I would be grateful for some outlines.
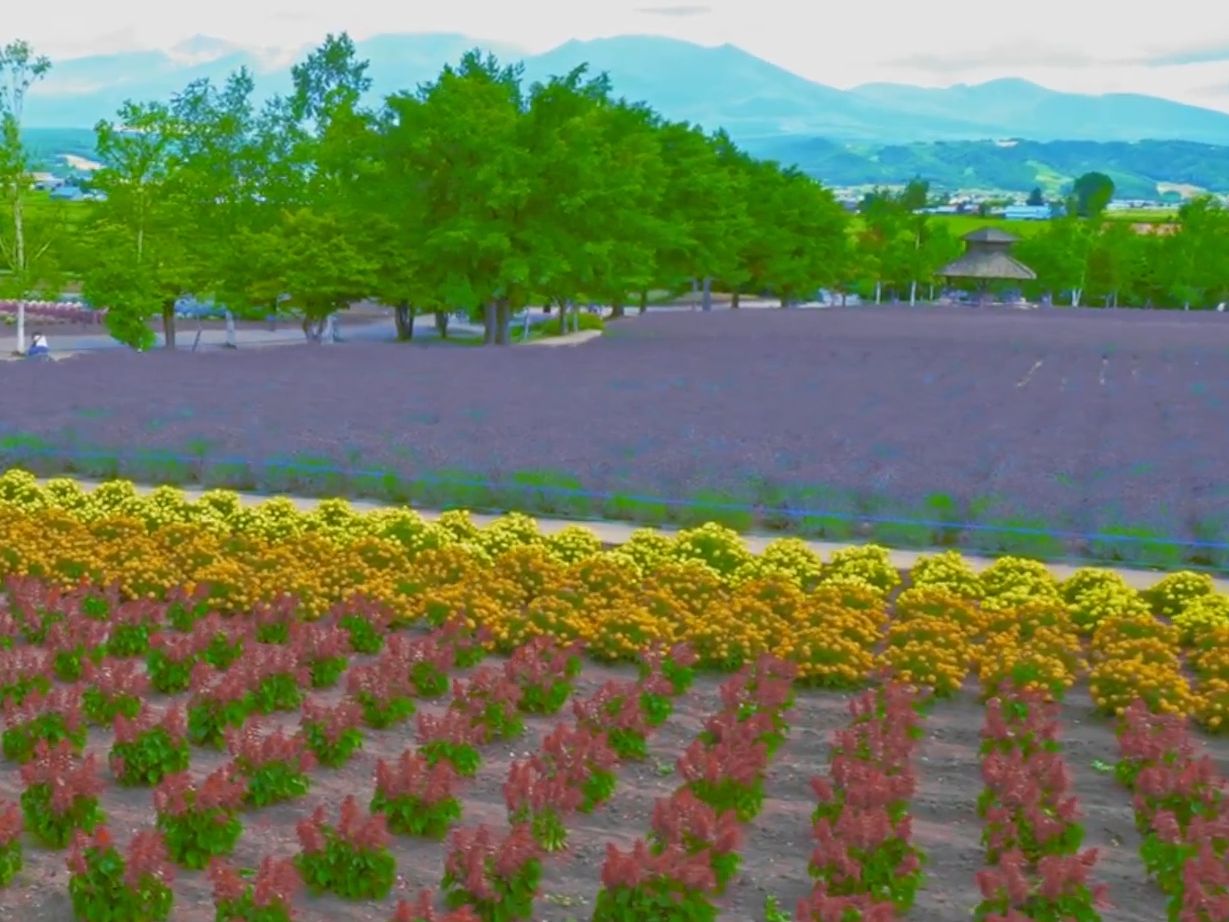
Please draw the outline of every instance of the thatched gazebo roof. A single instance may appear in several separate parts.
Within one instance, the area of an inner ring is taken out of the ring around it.
[[[970,278],[984,281],[999,280],[1027,281],[1036,279],[1035,272],[1012,256],[1009,250],[1016,240],[1014,236],[996,228],[986,227],[965,235],[966,251],[963,256],[939,270],[937,275],[948,278]]]

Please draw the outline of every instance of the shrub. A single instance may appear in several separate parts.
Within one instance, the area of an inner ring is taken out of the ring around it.
[[[362,720],[362,709],[353,701],[345,700],[331,707],[308,699],[304,704],[300,727],[304,740],[320,765],[331,768],[341,767],[363,746],[363,736],[359,726]]]
[[[133,836],[126,854],[121,854],[114,845],[106,828],[101,826],[90,838],[78,832],[67,861],[70,872],[68,887],[74,914],[82,922],[160,922],[170,917],[174,896],[170,888],[175,869],[167,862],[165,845],[157,830],[141,830]]]
[[[244,802],[251,806],[259,807],[294,799],[306,794],[310,786],[309,772],[316,762],[302,733],[287,736],[280,728],[264,734],[258,724],[252,723],[242,730],[228,732],[226,738],[227,747],[233,757],[235,768],[248,781]]]
[[[181,866],[193,870],[205,868],[216,857],[230,854],[242,833],[242,825],[237,815],[244,802],[247,786],[233,765],[226,765],[214,771],[195,785],[187,771],[166,776],[154,791],[154,804],[157,815],[157,826],[162,832],[171,859]]]
[[[53,747],[41,740],[36,744],[33,758],[21,767],[21,777],[25,787],[20,799],[27,832],[48,848],[65,848],[76,831],[92,832],[106,818],[97,803],[103,786],[94,754],[78,758],[67,741],[61,741]]]
[[[388,848],[390,839],[384,815],[365,815],[354,796],[349,796],[341,803],[339,822],[335,825],[327,823],[325,807],[318,807],[309,817],[297,823],[296,830],[301,848],[296,864],[306,885],[316,892],[331,892],[350,900],[383,899],[391,890],[396,878],[396,863]]]
[[[446,903],[454,909],[469,905],[483,922],[509,922],[532,919],[534,899],[541,879],[540,850],[528,826],[519,823],[499,840],[488,826],[454,830],[446,857],[443,881]]]
[[[45,693],[34,691],[19,704],[5,702],[4,717],[6,727],[0,740],[4,756],[11,761],[24,764],[33,758],[37,744],[42,741],[52,746],[65,742],[75,751],[80,752],[86,743],[87,733],[81,713],[81,695],[75,688],[54,688]]]
[[[455,794],[458,775],[450,763],[443,760],[432,763],[424,756],[407,749],[395,762],[390,763],[382,759],[377,761],[375,791],[370,807],[372,812],[382,814],[387,818],[388,828],[395,833],[441,840],[461,815],[461,805]]]
[[[23,866],[23,855],[21,837],[24,827],[21,810],[18,805],[10,801],[0,799],[0,889],[9,885]]]
[[[303,884],[293,860],[280,860],[266,855],[253,875],[245,875],[223,860],[214,860],[209,865],[209,878],[213,887],[213,898],[216,922],[293,922],[294,916],[292,901],[295,893]]]
[[[1182,643],[1189,645],[1196,645],[1203,634],[1229,626],[1229,595],[1217,594],[1194,597],[1173,619],[1173,625],[1179,629]]]
[[[1216,586],[1210,574],[1187,571],[1167,574],[1142,594],[1151,606],[1154,614],[1162,617],[1173,618],[1183,611],[1188,604],[1195,599],[1213,594]]]
[[[133,720],[121,714],[116,716],[114,723],[115,740],[109,758],[112,771],[122,786],[151,786],[157,784],[165,775],[188,770],[189,751],[186,735],[186,724],[182,707],[172,707],[158,720],[151,711],[144,710]]]
[[[885,595],[900,583],[900,575],[892,563],[887,549],[873,545],[843,548],[835,551],[823,569],[821,581],[827,582],[851,579],[862,581]]]

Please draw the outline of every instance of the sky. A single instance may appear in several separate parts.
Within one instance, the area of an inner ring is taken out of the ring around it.
[[[660,0],[206,0],[201,3],[172,3],[167,0],[61,0],[54,7],[0,0],[0,43],[19,36],[54,58],[132,50],[170,49],[193,35],[215,36],[240,45],[264,49],[279,63],[331,32],[347,31],[356,39],[389,32],[458,32],[477,39],[513,45],[534,54],[570,40],[621,34],[658,34],[710,45],[730,43],[815,81],[841,87],[884,81],[940,86],[1012,76],[1073,92],[1139,92],[1229,111],[1229,15],[1215,13],[1215,0],[1030,0],[1026,3],[964,0]]]

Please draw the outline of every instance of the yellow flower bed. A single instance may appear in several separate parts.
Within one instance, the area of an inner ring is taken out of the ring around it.
[[[905,591],[886,549],[872,546],[842,549],[825,561],[798,538],[781,538],[754,555],[735,532],[714,524],[672,535],[641,528],[620,548],[605,549],[592,531],[576,525],[547,536],[529,516],[510,514],[482,528],[464,511],[448,512],[431,522],[409,508],[360,512],[343,500],[325,500],[306,512],[284,498],[246,506],[234,492],[213,490],[192,501],[171,487],[140,493],[129,482],[112,482],[88,492],[67,478],[41,484],[25,472],[0,473],[0,575],[32,575],[64,585],[116,585],[123,596],[159,598],[176,589],[206,585],[218,610],[236,614],[285,595],[298,600],[303,618],[315,618],[351,595],[377,599],[400,621],[460,619],[489,631],[492,647],[508,651],[541,634],[584,643],[596,658],[629,659],[651,646],[687,641],[708,667],[733,668],[766,651],[797,663],[801,680],[825,687],[853,687],[885,668],[909,682],[950,693],[972,668],[986,694],[993,694],[1008,680],[1059,695],[1088,668],[1097,706],[1113,713],[1139,695],[1161,710],[1189,710],[1211,727],[1229,682],[1229,596],[1217,594],[1208,576],[1178,572],[1141,594],[1107,571],[1084,568],[1060,583],[1038,562],[1005,556],[977,574],[955,550],[921,558],[909,575]],[[1178,668],[1181,641],[1202,683],[1192,694]]]

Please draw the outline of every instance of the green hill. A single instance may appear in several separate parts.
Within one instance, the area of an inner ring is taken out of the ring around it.
[[[1017,142],[953,141],[891,145],[845,144],[822,138],[781,137],[751,140],[746,146],[753,154],[791,163],[832,187],[903,183],[917,176],[929,181],[936,189],[990,189],[1025,193],[1038,185],[1049,194],[1056,194],[1082,173],[1095,170],[1107,173],[1115,181],[1118,198],[1157,198],[1159,183],[1185,184],[1216,193],[1229,193],[1229,147],[1180,141],[1098,142],[1081,141]]]

